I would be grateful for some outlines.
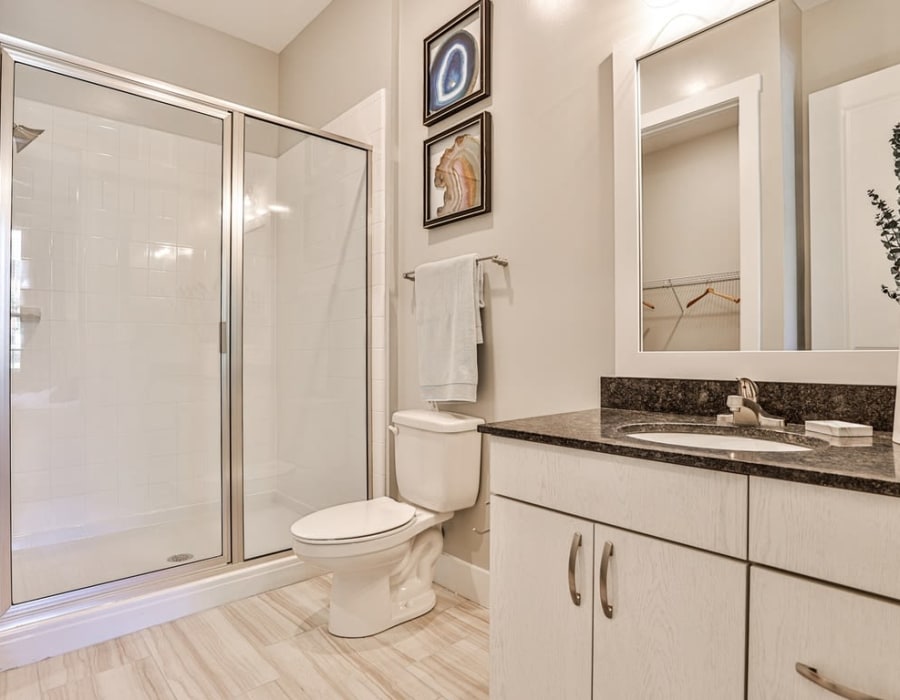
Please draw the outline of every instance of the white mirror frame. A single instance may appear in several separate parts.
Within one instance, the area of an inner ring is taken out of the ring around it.
[[[650,377],[667,377],[726,380],[745,375],[757,380],[796,382],[893,385],[897,382],[898,351],[769,351],[641,352],[640,211],[640,140],[637,60],[661,48],[652,45],[655,35],[650,32],[617,46],[613,54],[615,211],[615,372],[617,376]],[[739,7],[731,7],[705,25],[674,40],[679,41],[764,3],[757,0],[738,0]]]

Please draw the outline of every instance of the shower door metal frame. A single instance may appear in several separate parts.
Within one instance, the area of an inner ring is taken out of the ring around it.
[[[0,578],[0,616],[12,606],[11,442],[10,371],[11,295],[10,287],[12,200],[13,115],[14,87],[13,81],[14,61],[5,51],[0,51],[0,304],[3,308],[0,318],[0,370],[0,418],[0,445],[5,446],[0,457],[0,564],[5,566],[6,571]]]
[[[367,144],[258,110],[42,46],[0,33],[0,183],[10,183],[0,187],[0,303],[5,309],[0,314],[0,444],[7,448],[0,451],[0,631],[93,607],[100,602],[120,601],[207,576],[211,572],[247,567],[292,556],[290,549],[244,561],[243,534],[243,352],[243,148],[245,115],[363,151],[366,155],[366,401],[366,493],[372,497],[371,308],[368,270],[372,224],[372,147]],[[24,603],[12,604],[11,540],[10,363],[10,251],[12,197],[14,72],[17,63],[221,119],[223,127],[221,246],[221,341],[222,556],[141,574]]]
[[[245,118],[243,113],[236,113],[233,118],[232,128],[231,211],[232,228],[231,245],[231,313],[228,337],[230,356],[232,361],[230,378],[232,400],[230,407],[232,461],[231,466],[231,491],[229,495],[232,517],[227,525],[230,529],[231,550],[235,561],[244,561],[244,497],[243,424],[243,240],[244,233],[243,214]]]

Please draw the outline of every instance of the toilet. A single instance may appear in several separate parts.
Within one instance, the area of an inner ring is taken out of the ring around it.
[[[293,551],[306,562],[333,573],[328,631],[339,637],[368,637],[430,611],[436,600],[432,584],[435,565],[444,545],[441,524],[453,517],[454,512],[475,505],[479,488],[481,456],[481,434],[476,431],[482,419],[455,413],[423,410],[404,410],[393,413],[390,431],[395,435],[395,472],[400,501],[387,497],[348,503],[317,511],[296,521],[291,528]]]

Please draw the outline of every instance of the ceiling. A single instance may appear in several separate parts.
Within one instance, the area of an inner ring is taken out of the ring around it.
[[[139,0],[147,4],[169,13],[236,37],[278,53],[329,4],[331,0],[236,0]]]
[[[222,32],[278,53],[317,16],[332,0],[325,0],[225,0],[139,0],[144,3],[169,13]],[[828,0],[794,0],[795,4],[804,12]]]

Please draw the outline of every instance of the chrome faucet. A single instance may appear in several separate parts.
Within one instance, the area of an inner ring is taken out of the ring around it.
[[[785,424],[784,419],[772,416],[763,409],[757,401],[758,393],[758,385],[749,378],[739,378],[738,395],[728,395],[727,400],[727,406],[732,414],[732,420],[735,425],[740,425],[783,428]]]

